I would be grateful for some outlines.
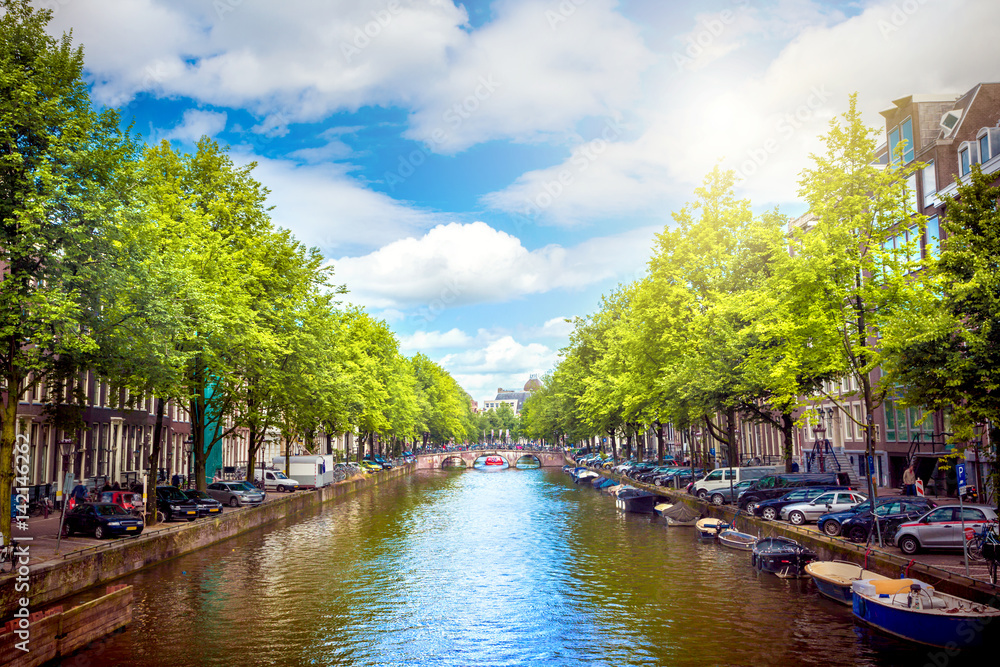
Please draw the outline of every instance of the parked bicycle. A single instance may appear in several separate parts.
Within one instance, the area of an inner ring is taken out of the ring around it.
[[[970,561],[979,561],[986,560],[984,553],[984,546],[989,543],[996,543],[998,539],[997,534],[997,521],[990,521],[984,523],[979,531],[973,532],[966,542],[965,547],[966,553]]]

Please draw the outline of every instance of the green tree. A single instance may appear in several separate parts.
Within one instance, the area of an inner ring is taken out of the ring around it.
[[[45,34],[52,12],[33,9],[26,0],[3,0],[0,21],[0,360],[3,403],[0,407],[0,532],[5,543],[11,539],[11,489],[27,485],[14,475],[15,420],[18,403],[28,386],[48,382],[74,358],[95,348],[91,325],[101,314],[87,309],[105,273],[114,269],[115,248],[108,243],[108,229],[122,204],[118,184],[120,167],[134,157],[135,147],[128,133],[121,130],[116,111],[94,112],[83,76],[83,49],[73,47],[68,34],[57,40]]]

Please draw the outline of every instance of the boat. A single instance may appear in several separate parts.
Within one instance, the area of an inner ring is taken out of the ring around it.
[[[781,537],[768,537],[757,539],[751,550],[752,554],[751,563],[754,568],[761,572],[770,572],[782,578],[798,578],[804,576],[804,566],[810,562],[817,559],[817,554],[792,539]]]
[[[1000,649],[1000,635],[992,626],[1000,617],[999,609],[936,591],[934,587],[915,579],[877,579],[857,580],[852,583],[852,612],[857,619],[882,631],[917,643],[946,648],[950,651],[972,648]]]
[[[664,511],[674,506],[674,504],[670,502],[662,502],[654,505],[654,513],[658,515],[662,515]]]
[[[812,578],[819,592],[823,595],[835,601],[850,606],[853,600],[852,587],[853,582],[857,580],[866,580],[889,579],[872,571],[864,569],[861,565],[841,560],[815,561],[807,564],[803,570]]]
[[[602,490],[609,487],[617,485],[617,483],[615,480],[608,478],[599,478],[602,480],[598,482],[596,479],[593,483],[594,488],[600,489]]]
[[[638,489],[631,488],[619,493],[616,500],[616,506],[621,510],[627,512],[649,514],[653,513],[655,505],[660,497],[654,493]]]
[[[616,495],[620,489],[625,488],[624,485],[618,484],[613,484],[609,486],[606,486],[601,489],[602,493],[606,493],[610,495]]]
[[[683,503],[677,503],[672,507],[663,511],[662,515],[668,527],[694,527],[701,514]]]
[[[576,484],[586,483],[590,484],[594,478],[599,477],[598,473],[591,471],[585,471],[575,476],[574,480]]]
[[[486,457],[485,462],[485,466],[502,466],[505,462],[503,458],[499,456],[492,455]]]
[[[757,540],[755,536],[732,529],[723,529],[718,535],[718,540],[721,545],[734,549],[745,551],[751,551]]]
[[[713,517],[706,517],[696,521],[696,527],[698,531],[698,536],[705,539],[715,539],[723,528],[728,527],[728,523],[720,519]]]

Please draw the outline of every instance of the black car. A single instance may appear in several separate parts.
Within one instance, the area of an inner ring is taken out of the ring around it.
[[[797,503],[808,502],[828,491],[835,490],[850,490],[849,487],[837,486],[818,486],[799,488],[789,491],[779,497],[756,502],[751,510],[753,514],[767,520],[775,520],[779,518],[781,509],[788,505]]]
[[[217,500],[205,492],[192,489],[183,491],[188,498],[195,501],[198,505],[199,511],[199,516],[206,516],[221,515],[223,511],[223,505]]]
[[[784,473],[768,475],[756,480],[746,492],[739,499],[738,503],[740,508],[750,512],[754,510],[756,504],[765,500],[778,498],[795,489],[809,487],[849,487],[850,482],[848,473]]]
[[[115,535],[139,535],[145,526],[142,518],[130,514],[119,505],[112,503],[83,503],[77,505],[65,516],[62,531],[63,537],[68,537],[74,533],[83,533],[92,534],[97,539]]]
[[[878,515],[879,530],[884,540],[891,540],[896,530],[902,523],[916,519],[936,507],[936,503],[927,498],[921,497],[907,496],[895,498],[881,498],[877,499],[875,514]],[[852,541],[863,542],[868,539],[869,533],[873,531],[874,524],[872,511],[866,507],[866,509],[855,513],[841,522],[841,534]]]
[[[166,521],[177,519],[185,519],[192,522],[200,516],[199,504],[188,497],[175,486],[156,486],[156,499],[158,512],[162,513],[162,519]]]

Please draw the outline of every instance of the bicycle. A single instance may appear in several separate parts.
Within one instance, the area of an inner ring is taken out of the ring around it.
[[[989,521],[984,523],[979,531],[975,531],[966,541],[965,546],[966,553],[970,561],[981,561],[986,560],[983,554],[983,546],[992,540],[996,539],[994,534],[997,526],[997,521]]]
[[[15,557],[18,544],[16,540],[12,540],[11,544],[0,547],[0,573],[7,572],[13,572],[15,564]],[[10,562],[11,566],[9,570],[4,570],[3,565],[6,562]]]

